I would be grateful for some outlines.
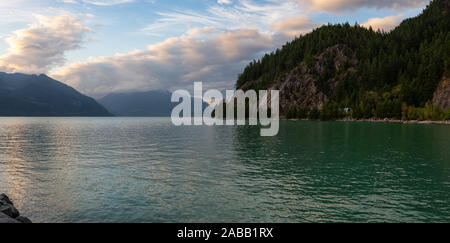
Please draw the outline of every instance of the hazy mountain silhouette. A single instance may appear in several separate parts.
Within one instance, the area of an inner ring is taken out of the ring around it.
[[[93,99],[87,96],[82,94],[73,88],[42,74],[43,75],[9,74],[0,72],[0,116],[112,116],[107,110]]]
[[[180,103],[172,103],[171,98],[172,94],[167,91],[157,91],[121,93],[112,93],[98,100],[98,102],[108,109],[112,114],[119,116],[153,117],[170,117],[173,108]],[[203,109],[208,105],[203,102]],[[193,105],[194,100],[193,98],[192,103]],[[192,111],[193,113],[193,106]]]

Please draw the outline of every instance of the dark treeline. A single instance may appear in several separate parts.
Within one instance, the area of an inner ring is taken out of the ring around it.
[[[388,33],[365,28],[358,25],[343,24],[323,26],[306,35],[297,38],[276,51],[250,63],[239,77],[237,83],[238,88],[261,90],[267,89],[277,83],[282,76],[302,63],[307,64],[314,61],[314,57],[320,55],[325,49],[342,43],[355,53],[358,63],[338,84],[335,91],[330,90],[327,84],[328,80],[338,74],[339,70],[327,69],[316,76],[316,85],[318,89],[328,96],[328,100],[321,111],[317,111],[314,107],[294,107],[288,111],[286,115],[301,118],[305,116],[310,117],[309,112],[318,119],[333,119],[344,116],[342,108],[347,107],[352,108],[351,115],[355,118],[367,118],[371,117],[388,118],[418,119],[431,117],[438,118],[436,114],[429,116],[430,109],[440,113],[439,119],[446,119],[448,113],[430,105],[430,101],[439,82],[443,76],[450,77],[450,0],[435,0],[417,17],[405,20],[400,26]]]

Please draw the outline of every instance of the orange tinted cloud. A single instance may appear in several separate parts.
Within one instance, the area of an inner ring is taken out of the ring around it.
[[[290,17],[276,22],[272,24],[272,29],[281,33],[289,37],[295,37],[310,31],[313,28],[319,25],[320,24],[314,23],[313,23],[311,19],[305,16],[297,16],[293,17]]]
[[[312,10],[325,11],[330,12],[351,11],[356,10],[362,8],[391,9],[397,10],[400,9],[412,8],[421,7],[425,6],[430,0],[296,0],[304,4],[309,4]]]
[[[382,18],[372,18],[362,25],[363,26],[367,28],[372,27],[372,29],[376,31],[379,30],[383,30],[387,32],[393,29],[398,26],[401,21],[403,16],[401,15],[398,15],[394,16],[390,16]]]

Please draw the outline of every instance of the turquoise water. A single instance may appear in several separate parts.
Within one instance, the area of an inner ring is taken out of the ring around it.
[[[334,123],[282,121],[278,137],[259,137],[259,127],[174,127],[167,118],[0,118],[0,191],[7,193],[22,213],[36,222],[450,222],[450,126],[354,123]]]

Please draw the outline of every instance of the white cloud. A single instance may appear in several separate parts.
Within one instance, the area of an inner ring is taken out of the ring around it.
[[[375,31],[378,30],[383,30],[387,32],[393,29],[399,25],[403,17],[404,16],[400,14],[400,15],[384,17],[385,18],[372,18],[370,19],[365,23],[361,25],[367,28],[372,27]]]
[[[9,46],[8,53],[0,57],[0,70],[10,72],[37,73],[46,73],[54,67],[63,65],[65,61],[64,54],[68,51],[78,49],[83,40],[86,33],[92,31],[80,23],[78,19],[68,16],[62,16],[48,17],[40,15],[34,15],[38,22],[28,26],[28,28],[15,31],[12,36],[5,39]]]
[[[175,29],[180,30],[183,32],[188,28],[196,26],[219,26],[221,22],[221,18],[214,16],[209,16],[198,13],[193,11],[185,10],[175,10],[175,11],[163,13],[164,12],[157,12],[161,17],[153,23],[142,29],[143,32],[150,35],[157,35],[161,32],[165,32],[167,29]]]
[[[75,4],[80,3],[76,0],[56,0],[59,2],[73,4]]]
[[[81,0],[82,2],[95,5],[102,6],[109,6],[121,4],[130,3],[135,2],[135,0]]]
[[[13,5],[13,1],[6,3],[0,3],[0,24],[4,24],[7,25],[13,23],[31,23],[35,21],[35,15],[52,16],[59,16],[63,15],[74,16],[78,15],[66,9],[51,7],[43,7],[42,5],[36,4],[37,1],[32,2],[28,2],[24,0],[17,3],[17,5]]]
[[[57,0],[57,2],[59,2],[71,4],[74,4],[85,3],[100,6],[109,6],[121,4],[132,3],[137,1],[135,0]],[[20,1],[24,1],[26,0],[22,0]]]
[[[274,47],[275,43],[271,35],[261,33],[256,30],[245,29],[247,30],[236,30],[214,35],[204,41],[191,36],[186,35],[174,38],[170,38],[160,43],[148,46],[147,50],[137,50],[127,54],[118,54],[112,57],[93,58],[88,62],[74,64],[63,68],[51,76],[63,81],[90,95],[97,97],[113,92],[160,89],[190,88],[194,81],[202,81],[211,87],[232,88],[237,76],[251,59],[259,57],[265,51]]]
[[[208,26],[206,27],[198,27],[190,29],[187,31],[187,35],[194,37],[200,38],[204,37],[205,38],[211,35],[216,32],[216,29],[213,27]]]
[[[157,35],[162,32],[172,29],[176,29],[184,32],[189,29],[197,27],[212,26],[218,29],[226,30],[239,29],[249,29],[247,28],[257,29],[262,32],[267,32],[272,31],[272,23],[291,17],[301,16],[304,15],[303,8],[296,2],[291,0],[269,1],[261,2],[246,0],[242,0],[232,4],[225,4],[225,2],[209,6],[206,10],[202,12],[182,9],[168,12],[156,12],[161,18],[141,30],[148,35]]]
[[[232,4],[232,1],[230,0],[218,0],[218,2],[217,0],[218,4]]]

